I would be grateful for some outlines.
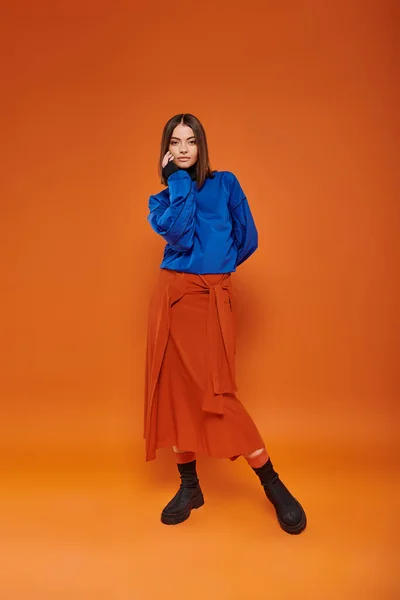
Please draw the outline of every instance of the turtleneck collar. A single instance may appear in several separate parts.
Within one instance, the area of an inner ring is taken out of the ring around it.
[[[195,164],[186,169],[182,169],[185,170],[186,170],[192,180],[196,180],[197,163],[195,163]]]

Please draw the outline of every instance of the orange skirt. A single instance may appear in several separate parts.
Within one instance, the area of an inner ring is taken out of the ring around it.
[[[264,442],[255,424],[236,395],[235,370],[235,339],[232,308],[232,290],[231,275],[196,275],[161,269],[157,287],[150,304],[147,339],[144,432],[146,443],[146,460],[155,460],[157,448],[177,446],[180,450],[202,453],[218,458],[236,458],[264,447]]]

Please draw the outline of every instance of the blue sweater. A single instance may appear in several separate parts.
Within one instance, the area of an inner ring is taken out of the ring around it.
[[[258,247],[258,235],[247,199],[235,175],[227,171],[215,171],[213,178],[207,178],[202,188],[198,189],[196,184],[185,169],[180,169],[168,176],[168,188],[149,198],[149,213],[148,219],[153,229],[167,241],[161,268],[196,274],[218,274],[234,272]]]

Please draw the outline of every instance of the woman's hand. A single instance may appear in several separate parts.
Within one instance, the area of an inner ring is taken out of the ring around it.
[[[162,162],[162,168],[164,168],[168,163],[174,159],[174,156],[168,151],[165,155]]]

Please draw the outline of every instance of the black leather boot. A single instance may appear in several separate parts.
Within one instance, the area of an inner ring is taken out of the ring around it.
[[[167,505],[162,512],[161,519],[162,523],[170,525],[178,524],[189,518],[192,509],[196,509],[200,507],[204,504],[204,498],[199,483],[196,470],[196,459],[191,462],[177,465],[181,478],[181,484],[177,493],[174,497]]]
[[[264,488],[265,493],[270,502],[274,505],[279,523],[282,529],[288,533],[293,534],[299,534],[305,529],[307,522],[306,515],[300,503],[296,500],[279,478],[279,474],[274,469],[269,458],[267,463],[261,467],[253,469],[258,476]]]

